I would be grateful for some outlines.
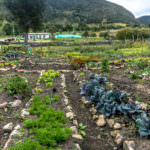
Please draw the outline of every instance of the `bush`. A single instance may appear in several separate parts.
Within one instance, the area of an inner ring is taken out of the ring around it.
[[[101,32],[99,36],[102,37],[106,38],[105,39],[109,37],[109,32]]]
[[[4,85],[4,89],[5,88],[8,95],[21,94],[26,95],[26,96],[31,94],[32,93],[32,89],[30,88],[29,83],[19,76],[16,76],[9,78],[6,85]]]
[[[143,69],[149,66],[149,64],[148,60],[144,59],[140,59],[142,60],[138,61],[137,65],[139,69]]]
[[[3,31],[5,35],[11,35],[12,33],[12,28],[11,24],[7,23],[6,23],[3,28]]]
[[[96,37],[96,33],[92,33],[91,32],[90,37]]]
[[[102,60],[101,68],[102,66],[101,70],[102,74],[104,72],[109,72],[109,63],[108,58],[107,60],[106,58]]]
[[[118,32],[116,35],[116,39],[121,40],[130,40],[133,39],[131,40],[135,39],[133,40],[141,39],[139,40],[145,39],[150,37],[149,31],[145,29],[144,30],[140,29],[128,28],[124,29],[123,29],[119,31]]]
[[[89,33],[86,31],[81,35],[84,37],[89,37]]]
[[[138,79],[138,75],[135,73],[133,73],[129,76],[133,79]]]

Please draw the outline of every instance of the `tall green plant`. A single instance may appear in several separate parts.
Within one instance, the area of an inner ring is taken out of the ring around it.
[[[102,74],[104,72],[109,72],[109,60],[106,58],[102,60],[101,69]]]

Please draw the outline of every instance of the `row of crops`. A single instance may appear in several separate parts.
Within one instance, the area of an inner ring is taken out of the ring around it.
[[[85,97],[89,102],[90,104],[94,104],[98,112],[103,114],[107,117],[111,117],[113,115],[127,115],[132,119],[134,120],[138,129],[140,136],[145,137],[149,136],[150,134],[150,119],[148,116],[146,111],[142,110],[142,106],[134,103],[134,102],[129,101],[126,93],[122,92],[119,90],[108,90],[107,88],[109,84],[107,81],[107,79],[105,77],[96,75],[97,74],[93,74],[89,76],[89,81],[85,83],[82,83],[81,88],[82,88],[81,93],[82,96],[86,96]]]

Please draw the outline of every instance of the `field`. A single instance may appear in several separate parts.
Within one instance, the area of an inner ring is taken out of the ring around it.
[[[94,43],[90,44],[90,42],[98,42],[105,39],[101,38],[91,38],[72,39],[42,40],[36,42],[51,42],[50,46],[46,46],[32,47],[32,51],[29,55],[28,47],[17,44],[1,45],[0,50],[0,141],[0,149],[7,150],[51,150],[55,149],[60,150],[125,150],[130,147],[136,150],[149,150],[150,144],[148,137],[150,137],[150,47],[150,43],[143,41],[128,41],[124,42],[118,41],[113,41],[109,44],[104,44]],[[56,42],[67,42],[61,44]]]

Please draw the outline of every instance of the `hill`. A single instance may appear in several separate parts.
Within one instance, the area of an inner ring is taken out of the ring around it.
[[[139,17],[138,20],[139,21],[144,24],[150,24],[150,16],[141,16],[143,17]]]
[[[48,0],[47,5],[46,14],[46,18],[44,18],[48,21],[51,20],[57,22],[82,22],[82,21],[86,23],[99,23],[103,21],[104,19],[108,22],[115,23],[113,22],[132,23],[136,22],[134,15],[123,7],[113,3],[109,2],[105,0],[54,0]]]
[[[49,22],[54,22],[61,23],[59,22],[68,23],[77,23],[82,22],[90,24],[91,23],[100,23],[105,20],[106,23],[106,21],[109,23],[119,23],[117,22],[126,23],[135,23],[136,21],[134,15],[123,7],[113,3],[105,0],[46,0],[47,5],[44,16],[44,21]],[[4,9],[1,9],[0,12],[1,15],[2,13],[1,11]]]

